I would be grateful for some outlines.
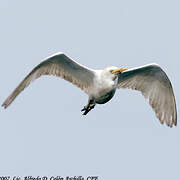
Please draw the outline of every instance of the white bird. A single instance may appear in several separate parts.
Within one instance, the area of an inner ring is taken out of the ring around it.
[[[156,64],[151,64],[131,69],[123,68],[118,68],[113,66],[105,68],[104,70],[94,70],[81,65],[71,59],[62,53],[57,53],[47,58],[33,69],[9,96],[2,105],[5,108],[7,108],[19,94],[22,91],[33,81],[38,78],[42,75],[52,75],[60,77],[72,83],[83,90],[89,97],[88,104],[80,111],[84,111],[83,115],[86,115],[90,110],[94,108],[96,104],[103,104],[107,102],[114,96],[116,89],[123,88],[129,88],[135,90],[141,91],[142,95],[149,100],[149,103],[152,107],[157,117],[163,125],[164,121],[169,126],[177,125],[177,117],[176,104],[174,95],[171,83],[168,77],[161,67]]]

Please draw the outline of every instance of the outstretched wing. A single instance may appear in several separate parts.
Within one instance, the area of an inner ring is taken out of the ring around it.
[[[142,95],[149,100],[149,103],[152,107],[155,112],[157,117],[163,125],[165,121],[168,126],[172,127],[174,125],[172,124],[177,125],[177,117],[176,104],[174,95],[171,83],[167,75],[166,74],[158,65],[154,64],[149,64],[151,65],[147,65],[127,70],[121,73],[118,78],[118,88],[129,88],[135,90],[141,91]]]
[[[83,90],[84,92],[88,93],[88,92],[92,85],[94,76],[94,71],[87,68],[75,62],[65,55],[61,53],[58,53],[46,59],[34,68],[25,78],[5,101],[2,105],[5,109],[6,108],[10,105],[20,92],[24,90],[29,84],[42,75],[52,75],[60,77],[72,83]]]

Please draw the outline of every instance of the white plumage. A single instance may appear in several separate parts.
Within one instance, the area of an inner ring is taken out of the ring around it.
[[[113,66],[106,68],[103,70],[93,70],[81,65],[76,62],[72,60],[63,53],[58,53],[49,57],[42,62],[32,70],[12,93],[5,101],[2,105],[5,109],[11,104],[18,94],[22,91],[33,81],[38,78],[42,75],[52,75],[60,77],[72,83],[83,90],[84,92],[88,94],[89,98],[88,104],[81,110],[84,111],[83,115],[86,115],[90,110],[94,108],[96,104],[103,104],[109,101],[113,97],[115,92],[117,88],[129,88],[135,90],[141,91],[144,97],[148,99],[150,104],[155,112],[157,117],[163,125],[165,121],[167,125],[171,127],[177,124],[177,117],[176,104],[174,95],[171,83],[166,74],[157,64],[151,64],[127,70],[127,68],[118,68]]]

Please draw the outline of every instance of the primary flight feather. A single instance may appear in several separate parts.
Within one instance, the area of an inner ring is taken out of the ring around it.
[[[96,104],[103,104],[107,102],[114,96],[116,89],[121,88],[129,88],[135,90],[141,91],[143,96],[148,99],[149,103],[155,112],[157,117],[163,125],[164,121],[169,126],[177,125],[177,117],[176,104],[172,86],[170,81],[168,77],[164,71],[156,64],[152,64],[139,67],[131,69],[113,67],[115,66],[108,67],[102,70],[95,70],[91,69],[79,64],[68,57],[62,53],[58,53],[51,56],[46,59],[34,68],[24,79],[10,95],[5,101],[2,105],[5,108],[7,108],[19,94],[22,91],[32,82],[36,79],[43,75],[52,75],[60,77],[72,83],[83,90],[89,97],[88,104],[80,111],[84,111],[83,115],[86,115],[90,110],[94,108]]]

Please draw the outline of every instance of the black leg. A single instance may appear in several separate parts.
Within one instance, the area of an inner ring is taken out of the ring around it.
[[[89,100],[88,104],[85,106],[84,107],[81,111],[84,111],[83,115],[86,115],[89,111],[95,107],[95,103],[94,100]]]

